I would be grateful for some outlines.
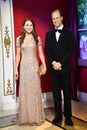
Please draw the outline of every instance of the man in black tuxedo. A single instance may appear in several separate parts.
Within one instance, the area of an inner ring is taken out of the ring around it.
[[[52,12],[52,21],[55,28],[53,30],[49,31],[46,33],[45,42],[45,53],[47,58],[49,62],[51,75],[52,77],[52,85],[53,95],[54,103],[55,113],[55,117],[53,121],[51,122],[56,125],[62,122],[62,105],[61,90],[61,86],[63,90],[64,100],[64,108],[65,124],[68,125],[73,126],[73,122],[71,118],[72,114],[71,105],[71,79],[70,77],[72,68],[71,67],[71,58],[73,53],[74,45],[74,36],[73,31],[65,27],[64,26],[62,22],[63,21],[63,17],[61,11],[58,9],[57,9]]]

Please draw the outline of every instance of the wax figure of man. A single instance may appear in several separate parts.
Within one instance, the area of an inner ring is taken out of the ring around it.
[[[63,25],[63,16],[60,10],[58,9],[57,9],[52,12],[52,20],[54,27],[54,29],[49,31],[46,33],[45,42],[45,53],[47,58],[49,62],[51,75],[52,77],[52,87],[54,103],[55,113],[55,117],[53,121],[53,124],[57,124],[56,125],[62,122],[62,105],[61,90],[61,86],[63,90],[64,100],[64,108],[65,124],[68,125],[73,126],[73,122],[71,118],[72,114],[71,105],[71,79],[70,77],[72,68],[71,65],[71,58],[73,53],[74,45],[74,36],[73,31],[67,28]]]

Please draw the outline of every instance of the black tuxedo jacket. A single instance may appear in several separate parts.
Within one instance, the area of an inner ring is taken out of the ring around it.
[[[73,31],[70,30],[64,27],[63,28],[59,38],[58,42],[56,41],[55,30],[55,29],[52,30],[46,33],[45,42],[45,53],[48,60],[50,64],[51,73],[60,74],[70,74],[71,72],[71,58],[73,53],[74,45],[74,36]],[[56,61],[61,63],[62,65],[62,70],[57,70],[57,71],[53,69],[52,64],[53,61]]]

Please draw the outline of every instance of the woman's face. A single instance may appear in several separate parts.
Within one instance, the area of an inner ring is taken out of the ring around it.
[[[25,22],[24,29],[25,29],[27,33],[31,33],[33,30],[33,26],[32,22],[28,20],[28,21]]]

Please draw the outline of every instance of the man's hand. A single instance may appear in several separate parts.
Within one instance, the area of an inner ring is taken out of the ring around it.
[[[53,61],[52,64],[54,69],[57,70],[62,70],[62,66],[60,62]]]

